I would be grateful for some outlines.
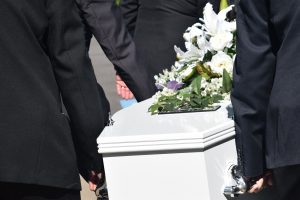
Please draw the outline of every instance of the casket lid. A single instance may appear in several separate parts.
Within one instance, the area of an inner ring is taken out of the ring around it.
[[[234,124],[232,118],[230,115],[230,102],[227,101],[220,104],[221,108],[216,111],[206,112],[199,112],[175,114],[152,115],[147,111],[153,100],[150,99],[134,105],[120,111],[113,115],[114,125],[109,127],[106,127],[97,140],[99,147],[99,153],[122,153],[129,152],[158,151],[181,150],[188,150],[192,149],[203,150],[213,145],[229,139],[234,136]]]

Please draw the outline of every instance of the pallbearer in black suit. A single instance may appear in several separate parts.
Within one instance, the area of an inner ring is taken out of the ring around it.
[[[92,171],[97,172],[103,171],[102,157],[97,152],[96,139],[103,129],[107,115],[104,99],[98,93],[96,80],[91,63],[87,55],[84,39],[84,30],[74,0],[2,0],[0,6],[0,84],[1,88],[0,95],[0,148],[0,199],[10,200],[35,199],[80,199],[80,188],[79,172],[88,181]],[[70,121],[62,111],[62,98],[69,115]]]
[[[247,177],[258,181],[251,190],[251,192],[258,192],[262,187],[262,181],[267,179],[266,175],[270,169],[273,171],[274,185],[282,200],[293,200],[300,199],[300,150],[299,146],[300,140],[300,86],[299,82],[300,74],[300,59],[298,54],[300,46],[300,28],[299,24],[300,20],[300,1],[296,0],[283,1],[279,0],[240,0],[237,10],[237,28],[238,32],[236,65],[234,71],[234,80],[232,96],[232,102],[234,107],[237,137],[236,141],[239,160],[243,173]]]
[[[184,48],[183,34],[188,27],[199,21],[199,18],[202,17],[204,7],[209,0],[174,0],[170,1],[164,0],[123,0],[121,6],[123,14],[129,30],[135,41],[138,56],[141,60],[143,67],[147,68],[148,72],[148,76],[151,81],[151,85],[155,83],[154,76],[162,72],[163,69],[170,69],[172,64],[174,64],[176,57],[174,50],[174,45]],[[219,10],[220,0],[212,0],[213,7],[217,11]]]
[[[101,46],[109,60],[113,63],[117,72],[122,78],[133,93],[138,101],[144,100],[152,96],[155,91],[155,87],[149,83],[146,70],[139,61],[139,59],[136,54],[136,47],[123,22],[122,15],[119,8],[116,4],[115,0],[76,0],[81,12],[84,21],[86,25],[86,32],[87,46],[93,34]]]

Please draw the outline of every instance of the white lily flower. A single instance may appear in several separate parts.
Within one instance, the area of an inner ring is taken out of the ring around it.
[[[223,69],[226,69],[228,73],[230,73],[231,74],[233,70],[233,60],[230,56],[225,53],[221,51],[220,51],[215,55],[213,56],[211,62],[206,63],[211,67],[211,69],[215,72],[221,74],[223,73]]]
[[[199,48],[200,49],[201,49],[206,53],[210,50],[210,46],[208,41],[207,40],[204,36],[198,36],[197,39],[197,44]]]
[[[205,54],[206,53],[204,49],[200,49],[193,45],[189,48],[191,49],[185,53],[185,56],[188,58],[197,58],[201,60],[202,60]]]
[[[229,47],[228,48],[232,46],[233,36],[233,34],[229,32],[220,32],[215,35],[216,36],[211,37],[209,42],[212,49],[216,51],[223,51],[225,47]]]
[[[233,6],[231,6],[223,10],[218,13],[219,26],[219,31],[227,31],[232,32],[236,31],[236,20],[230,22],[226,21],[226,14],[231,10]]]
[[[204,49],[200,49],[195,46],[196,45],[190,44],[190,45],[187,52],[183,52],[180,48],[175,46],[175,50],[177,54],[178,59],[182,61],[201,60],[201,62],[206,52],[206,50]]]
[[[183,35],[183,39],[184,37],[185,41],[192,42],[193,38],[200,36],[203,36],[204,32],[203,30],[199,28],[199,27],[203,26],[199,23],[194,24],[191,28],[190,26]]]
[[[184,53],[185,52],[181,50],[179,46],[178,48],[175,44],[174,49],[176,53],[177,58],[180,59],[183,57]]]
[[[234,6],[232,5],[231,5],[226,8],[221,10],[218,14],[218,19],[224,21],[226,20],[226,16],[229,11],[231,11]]]
[[[192,74],[194,70],[194,66],[191,65],[187,67],[187,69],[183,70],[183,73],[182,71],[180,75],[181,79],[185,79],[186,77],[190,77]]]
[[[204,16],[203,20],[206,30],[207,31],[209,35],[214,36],[221,32],[228,32],[226,31],[232,32],[236,31],[236,22],[234,21],[230,22],[226,21],[226,14],[231,10],[233,6],[230,6],[225,9],[221,11],[217,14],[213,11],[212,5],[209,3],[205,6],[204,11]]]
[[[207,34],[214,35],[218,32],[218,17],[216,13],[214,12],[212,4],[208,3],[207,3],[204,9],[203,16],[203,18],[204,24],[207,30],[205,30],[209,33]]]
[[[191,40],[190,35],[190,33],[189,32],[185,32],[183,35],[184,40],[186,41],[190,41]]]
[[[227,13],[232,10],[234,6],[232,5],[222,10],[218,13],[219,28],[219,31],[227,31],[232,32],[236,31],[236,22],[235,20],[231,22],[226,21]]]
[[[178,61],[176,61],[174,65],[174,70],[178,70],[182,68],[185,64],[185,62],[180,60]]]
[[[192,42],[185,42],[185,47],[188,51],[189,50],[191,49],[193,45]]]
[[[222,29],[226,31],[232,32],[236,31],[236,21],[230,22],[224,21],[222,24]]]

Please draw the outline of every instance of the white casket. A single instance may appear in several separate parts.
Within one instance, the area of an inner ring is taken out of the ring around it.
[[[99,149],[99,153],[103,154],[108,190],[110,200],[222,200],[226,199],[223,193],[223,188],[226,181],[226,176],[228,168],[231,164],[236,162],[236,155],[234,139],[234,125],[231,114],[228,111],[229,102],[223,103],[221,108],[216,111],[210,112],[202,112],[175,114],[157,115],[151,115],[147,111],[152,101],[148,100],[117,112],[113,117],[114,125],[110,127],[106,127],[98,139]],[[276,199],[268,191],[257,195],[244,195],[237,199],[257,199],[272,200]]]

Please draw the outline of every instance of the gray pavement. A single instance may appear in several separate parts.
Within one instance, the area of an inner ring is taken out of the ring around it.
[[[96,41],[96,40],[93,39],[91,43],[90,51],[90,55],[94,68],[96,76],[98,81],[102,86],[111,105],[111,109],[112,113],[114,113],[119,110],[121,109],[119,103],[120,98],[118,96],[116,92],[115,83],[115,71],[112,64],[111,63],[106,57],[102,50]]]
[[[120,100],[116,92],[115,83],[115,72],[113,66],[104,54],[97,42],[93,39],[91,44],[90,51],[90,55],[94,68],[96,76],[98,81],[102,86],[110,103],[112,113],[114,113],[119,110],[121,109],[119,102]],[[88,185],[82,178],[82,187],[81,196],[82,200],[95,200],[95,194],[88,189]]]

